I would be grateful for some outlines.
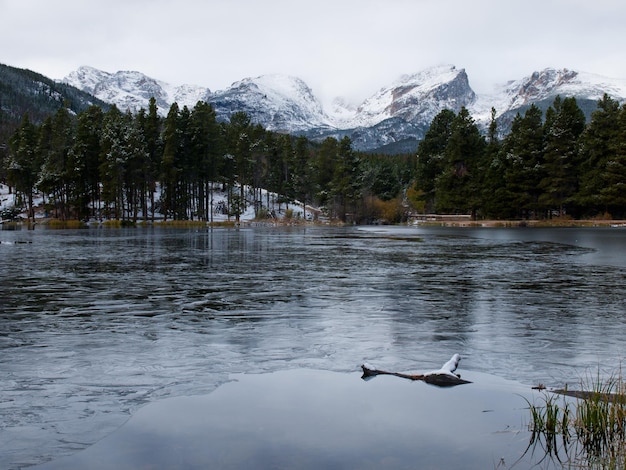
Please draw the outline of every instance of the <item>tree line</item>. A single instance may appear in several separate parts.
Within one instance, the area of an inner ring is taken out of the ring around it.
[[[481,134],[475,122],[465,108],[456,115],[448,110],[441,111],[434,119],[418,150],[415,189],[423,211],[440,213],[471,214],[476,218],[511,219],[545,219],[557,216],[577,218],[589,217],[626,218],[626,107],[604,94],[588,124],[574,97],[563,98],[557,97],[544,114],[537,106],[531,105],[523,114],[519,113],[513,120],[510,132],[499,140],[494,108],[490,125],[485,136]]]
[[[155,100],[137,114],[123,113],[115,105],[106,111],[95,105],[75,115],[63,107],[39,125],[32,124],[27,115],[9,140],[9,151],[3,165],[6,181],[18,191],[33,218],[33,194],[38,191],[46,195],[49,214],[62,219],[111,218],[125,220],[154,220],[156,213],[167,219],[211,221],[216,207],[213,198],[216,188],[229,194],[227,206],[218,208],[237,218],[251,204],[260,217],[271,205],[265,190],[279,195],[278,204],[296,202],[325,208],[329,217],[362,223],[380,220],[399,222],[412,212],[425,213],[470,214],[477,219],[542,219],[556,216],[626,218],[626,108],[605,94],[588,123],[575,98],[557,98],[544,114],[535,104],[514,118],[510,132],[500,139],[494,109],[488,131],[482,132],[467,110],[442,110],[433,120],[416,154],[391,156],[354,152],[350,138],[328,138],[319,144],[302,137],[274,133],[252,123],[247,113],[234,113],[229,122],[218,122],[212,105],[200,101],[191,109],[172,104],[166,117],[160,117]]]
[[[338,140],[330,137],[318,145],[305,138],[274,133],[252,123],[248,115],[241,112],[233,114],[229,122],[218,122],[212,105],[201,101],[191,109],[173,104],[164,118],[159,115],[155,99],[151,99],[148,107],[135,114],[121,112],[115,105],[106,111],[95,105],[75,115],[63,107],[39,125],[32,123],[27,114],[9,140],[9,151],[4,166],[7,181],[22,197],[30,218],[34,217],[33,197],[36,192],[44,194],[49,215],[63,220],[98,218],[126,220],[153,220],[158,214],[166,219],[210,221],[218,208],[236,218],[251,204],[259,216],[269,209],[267,191],[278,195],[278,204],[293,202],[324,207],[331,218],[359,221],[380,217],[378,213],[388,204],[399,212],[400,202],[387,202],[398,198],[414,176],[415,156],[386,157],[356,153],[349,138]],[[217,189],[228,194],[227,207],[217,207],[212,198]]]

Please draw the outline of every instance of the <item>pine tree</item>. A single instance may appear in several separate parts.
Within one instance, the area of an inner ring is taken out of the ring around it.
[[[37,182],[41,164],[41,159],[37,152],[37,129],[29,120],[28,115],[24,115],[20,126],[11,137],[9,141],[9,152],[7,166],[7,179],[10,185],[14,186],[17,192],[26,198],[27,207],[29,220],[34,221],[33,193]]]
[[[147,114],[140,114],[137,118],[145,140],[147,155],[147,162],[143,169],[144,173],[144,178],[142,192],[142,209],[145,221],[148,215],[148,197],[150,202],[150,218],[154,222],[156,185],[159,177],[160,167],[163,150],[163,144],[161,136],[161,119],[158,113],[157,103],[155,98],[151,96]]]
[[[117,107],[113,106],[104,116],[101,140],[100,174],[102,185],[102,198],[104,205],[104,216],[119,220],[124,217],[124,184],[126,164],[126,152],[124,138],[125,128],[130,125],[129,114],[123,115]]]
[[[196,173],[197,199],[196,203],[198,215],[202,220],[209,220],[213,205],[213,194],[212,183],[216,181],[220,172],[219,163],[221,151],[220,132],[214,109],[208,103],[199,101],[192,111],[190,122],[190,129],[191,147],[193,166]]]
[[[318,203],[322,206],[327,206],[330,202],[331,186],[335,169],[338,159],[337,155],[339,143],[335,138],[329,137],[322,142],[313,161],[313,180],[315,196]]]
[[[417,188],[423,192],[426,200],[426,210],[432,210],[434,205],[436,180],[444,170],[445,166],[445,151],[452,133],[452,127],[456,116],[454,112],[448,109],[444,109],[436,115],[431,124],[423,139],[419,144],[417,154],[416,183]]]
[[[538,182],[542,179],[543,163],[543,114],[537,106],[532,105],[526,111],[523,117],[518,114],[513,121],[510,133],[505,137],[498,155],[496,164],[501,178],[501,184],[494,192],[494,197],[498,205],[498,216],[502,218],[533,218],[536,214],[540,193]]]
[[[278,203],[279,201],[279,211],[281,208],[281,203],[287,203],[294,198],[294,180],[293,176],[295,155],[295,151],[293,145],[293,141],[292,137],[288,135],[284,135],[281,140],[281,155],[279,171],[280,171],[280,180]]]
[[[361,182],[359,179],[361,172],[360,161],[352,148],[352,143],[349,137],[344,137],[339,143],[337,157],[338,157],[337,164],[334,171],[331,187],[331,191],[334,201],[334,211],[343,222],[348,221],[349,209],[352,214],[352,222],[356,221],[357,204],[361,195]]]
[[[258,124],[252,127],[251,139],[250,176],[249,185],[253,200],[252,202],[254,210],[255,217],[259,217],[259,212],[261,208],[262,196],[262,190],[267,174],[267,148],[265,144],[266,140],[265,135],[268,132],[260,125]]]
[[[617,143],[614,156],[606,161],[605,169],[605,186],[600,191],[601,198],[607,202],[608,208],[614,218],[626,218],[626,106],[622,106],[618,118],[618,125],[619,129],[616,141]]]
[[[544,155],[544,168],[545,172],[539,186],[542,191],[540,202],[548,212],[549,216],[554,213],[562,216],[575,210],[574,197],[578,191],[578,177],[580,165],[578,158],[578,139],[585,127],[585,116],[573,97],[569,97],[562,100],[558,96],[546,114],[546,121],[544,127],[545,144]]]
[[[198,173],[198,168],[193,149],[191,122],[192,114],[190,109],[185,105],[182,109],[179,116],[180,146],[178,152],[178,157],[180,172],[180,177],[177,192],[177,202],[176,219],[183,220],[193,219],[197,209],[195,206],[196,198],[195,190],[197,189]]]
[[[38,185],[42,190],[51,195],[56,211],[56,216],[64,220],[68,218],[69,204],[75,180],[70,173],[74,170],[70,167],[68,156],[74,135],[73,120],[66,108],[60,108],[53,117],[46,119],[41,129],[38,151],[43,161]]]
[[[100,142],[104,114],[100,107],[94,105],[79,114],[77,118],[75,133],[72,146],[68,154],[68,177],[74,181],[71,197],[71,203],[75,208],[76,214],[79,219],[87,218],[96,214],[96,209],[99,209],[100,195],[100,189],[99,160],[101,152]]]
[[[145,179],[146,169],[149,165],[149,155],[147,146],[143,131],[143,112],[140,112],[135,120],[129,113],[126,117],[127,126],[124,133],[124,150],[125,154],[124,183],[126,211],[133,222],[137,221],[139,211],[145,208]]]
[[[226,126],[227,130],[227,143],[229,154],[233,156],[234,170],[234,176],[239,185],[239,193],[236,197],[232,193],[232,183],[230,184],[229,193],[229,201],[230,213],[234,214],[236,218],[236,222],[239,223],[241,215],[245,209],[245,185],[251,183],[251,170],[253,138],[253,128],[250,117],[244,112],[236,112],[231,116],[229,124]]]
[[[179,108],[177,103],[172,103],[164,124],[163,141],[163,152],[160,175],[161,187],[162,188],[160,206],[165,220],[171,215],[173,218],[176,208],[176,196],[179,174],[178,162],[180,142],[179,117]]]
[[[265,143],[264,143],[267,154],[267,163],[265,183],[265,187],[268,191],[266,194],[266,206],[270,211],[274,210],[273,203],[275,199],[270,200],[270,192],[281,194],[280,190],[282,182],[282,147],[281,143],[282,135],[280,136],[268,131],[265,136]]]
[[[436,181],[436,208],[438,212],[457,213],[470,213],[474,219],[482,202],[480,187],[480,163],[485,147],[485,140],[467,109],[463,107],[453,121],[450,136],[444,152],[444,168]]]
[[[296,141],[294,157],[294,180],[295,194],[302,204],[304,216],[306,220],[306,209],[307,203],[311,201],[312,193],[312,188],[309,149],[307,138],[300,136]]]
[[[490,124],[488,128],[486,147],[482,161],[480,171],[482,175],[482,195],[484,216],[500,218],[501,216],[504,187],[503,183],[504,175],[504,167],[499,158],[501,143],[498,138],[498,130],[496,118],[496,110],[492,107]]]
[[[577,196],[578,202],[594,215],[600,212],[623,212],[623,203],[618,202],[624,193],[624,176],[615,178],[619,172],[619,158],[621,137],[620,121],[621,113],[619,103],[605,94],[598,104],[598,109],[593,112],[589,124],[581,137],[581,157],[583,161],[581,168],[581,181],[580,190]],[[612,170],[618,170],[617,174]]]

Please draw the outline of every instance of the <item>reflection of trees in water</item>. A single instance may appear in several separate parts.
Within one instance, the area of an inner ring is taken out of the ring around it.
[[[592,391],[574,391],[562,390],[557,392],[563,395],[577,397],[575,402],[565,397],[561,401],[551,392],[547,392],[543,398],[544,403],[540,406],[528,403],[531,416],[529,427],[531,434],[528,446],[520,459],[530,455],[535,465],[547,465],[554,464],[556,468],[570,468],[609,469],[626,468],[626,391],[622,379],[609,378],[605,383],[599,379],[591,384]]]
[[[556,468],[615,469],[626,468],[626,443],[623,439],[599,440],[595,438],[591,440],[582,440],[575,436],[565,434],[532,432],[529,444],[521,459],[530,456],[534,465],[548,469],[552,465]]]

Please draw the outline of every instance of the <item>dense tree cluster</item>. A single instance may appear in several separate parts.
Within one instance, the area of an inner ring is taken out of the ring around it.
[[[23,115],[28,114],[30,121],[39,125],[49,116],[53,114],[62,107],[68,108],[71,113],[80,113],[95,103],[103,109],[108,109],[109,105],[86,93],[67,84],[58,82],[32,71],[0,64],[0,180],[6,180],[6,175],[2,163],[7,157],[8,153],[7,142],[20,124]]]
[[[218,123],[213,107],[204,102],[198,102],[193,110],[173,104],[165,118],[159,117],[156,102],[153,98],[148,108],[134,115],[121,112],[115,105],[106,111],[95,105],[74,116],[64,107],[39,125],[33,124],[27,115],[9,140],[9,155],[5,163],[7,181],[22,195],[33,218],[33,194],[38,191],[46,195],[49,215],[62,219],[110,218],[124,220],[153,219],[157,213],[168,219],[194,219],[210,221],[218,208],[238,219],[245,206],[252,204],[257,212],[267,211],[269,201],[263,201],[263,189],[279,195],[278,203],[295,201],[326,207],[331,217],[361,221],[379,217],[393,199],[398,200],[413,176],[414,163],[410,157],[386,157],[354,153],[349,137],[340,141],[330,138],[317,145],[304,138],[272,133],[253,123],[245,113],[235,113],[228,123]],[[216,207],[212,198],[216,188],[228,191],[228,207]],[[403,216],[394,212],[394,218]]]
[[[470,214],[478,218],[510,219],[549,218],[556,216],[570,216],[575,218],[600,216],[618,218],[626,218],[626,107],[620,107],[618,102],[605,95],[588,123],[573,97],[562,99],[558,96],[544,115],[541,110],[532,104],[523,115],[518,114],[513,121],[510,133],[500,141],[496,138],[497,132],[494,109],[487,136],[483,136],[467,110],[463,109],[456,115],[448,109],[438,113],[418,149],[416,185],[424,210],[440,213]]]
[[[166,117],[160,118],[154,98],[147,109],[133,115],[113,106],[106,110],[95,105],[75,114],[64,107],[37,125],[26,115],[9,140],[8,153],[3,166],[4,179],[18,191],[33,218],[33,194],[37,191],[46,196],[49,214],[62,219],[110,218],[123,220],[154,219],[156,213],[167,219],[194,219],[210,221],[218,209],[238,218],[244,208],[252,205],[259,216],[271,206],[265,190],[280,195],[272,204],[294,202],[324,207],[330,217],[357,222],[402,221],[410,211],[425,213],[470,214],[476,218],[512,219],[549,218],[556,216],[626,218],[626,107],[605,95],[588,123],[574,98],[556,98],[545,114],[534,104],[513,119],[510,133],[499,140],[494,109],[488,131],[483,134],[465,107],[456,114],[444,109],[433,120],[415,155],[376,155],[354,152],[349,137],[314,143],[305,138],[274,133],[254,124],[245,113],[235,113],[227,123],[217,121],[213,107],[201,101],[192,109],[172,104]],[[229,194],[226,207],[216,207],[213,198],[216,188]]]

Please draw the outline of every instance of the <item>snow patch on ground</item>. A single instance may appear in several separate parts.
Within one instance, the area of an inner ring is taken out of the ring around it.
[[[268,221],[286,219],[286,218],[306,220],[312,220],[320,216],[320,209],[307,206],[306,211],[298,200],[288,203],[280,202],[277,194],[262,190],[260,199],[261,208],[267,215]],[[27,206],[16,193],[5,184],[0,183],[0,215],[6,210],[16,208],[20,211],[18,217],[27,219]],[[228,193],[216,189],[213,196],[212,222],[220,222],[235,221],[235,216],[227,214],[228,200]],[[255,211],[253,194],[249,188],[244,188],[246,201],[244,209],[240,217],[240,222],[250,222],[257,219],[257,215]],[[44,206],[47,199],[40,193],[35,193],[34,201],[35,213],[35,219],[53,218],[54,214],[46,212]],[[155,220],[163,220],[164,216],[160,213],[155,213]],[[160,190],[155,191],[155,202],[160,199]],[[143,219],[143,214],[140,214],[138,220]],[[148,218],[152,217],[150,212]]]

